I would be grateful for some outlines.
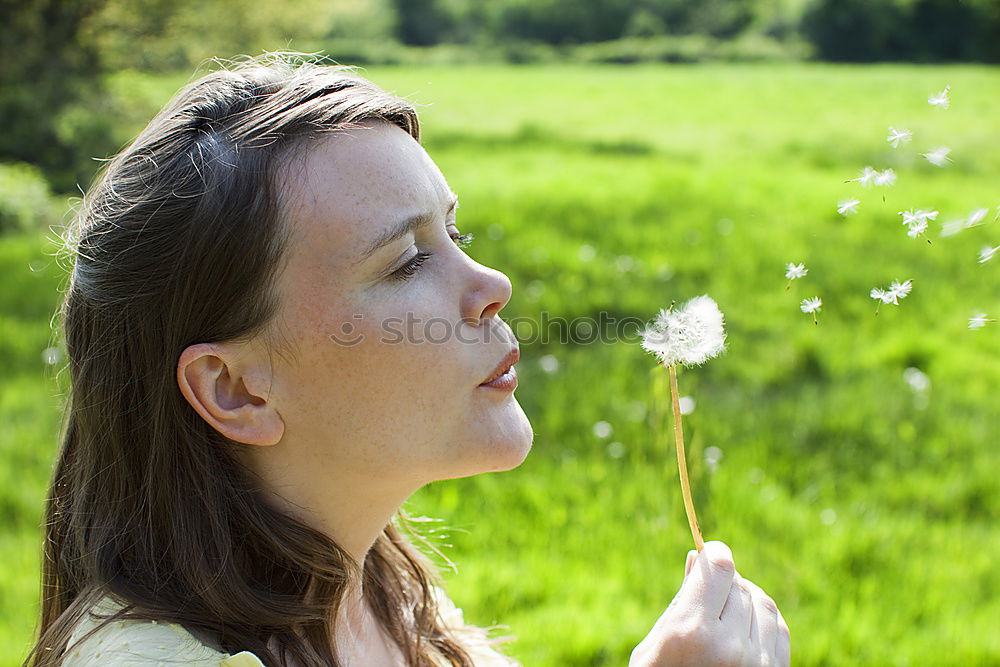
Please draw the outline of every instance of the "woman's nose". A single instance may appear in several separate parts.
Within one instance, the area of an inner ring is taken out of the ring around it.
[[[510,299],[512,291],[512,285],[510,279],[502,272],[482,265],[476,264],[470,286],[463,295],[463,305],[462,310],[463,318],[470,319],[470,323],[477,326],[483,322],[495,316],[507,303]]]

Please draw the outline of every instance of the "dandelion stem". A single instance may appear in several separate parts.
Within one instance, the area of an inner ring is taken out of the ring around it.
[[[674,422],[674,428],[676,451],[683,499],[688,520],[697,551],[701,551],[704,545],[702,537],[697,521],[688,479],[679,400],[679,395],[676,376],[676,365],[668,366]]]

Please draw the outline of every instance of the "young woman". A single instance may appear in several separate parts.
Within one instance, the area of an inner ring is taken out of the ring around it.
[[[469,258],[456,221],[456,196],[422,146],[415,109],[344,68],[273,55],[233,65],[188,84],[105,169],[88,193],[67,242],[74,266],[60,314],[70,363],[71,391],[47,508],[40,637],[25,665],[351,665],[498,665],[510,663],[483,629],[467,625],[443,590],[432,564],[413,544],[400,505],[426,482],[515,468],[530,451],[534,432],[513,394],[518,344],[498,314],[512,295],[506,275]],[[788,664],[788,630],[771,599],[737,574],[726,545],[711,542],[697,558],[689,554],[684,585],[632,657],[632,665]]]

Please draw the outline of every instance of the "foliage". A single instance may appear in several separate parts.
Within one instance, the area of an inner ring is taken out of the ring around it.
[[[795,665],[976,665],[1000,663],[1000,567],[995,556],[1000,548],[996,388],[1000,382],[1000,324],[971,332],[964,323],[973,308],[998,313],[996,263],[976,263],[982,245],[999,243],[997,222],[927,243],[906,238],[896,211],[933,205],[946,220],[983,205],[996,212],[1000,152],[995,69],[972,67],[709,65],[688,66],[584,67],[369,68],[372,80],[420,104],[426,147],[462,200],[458,229],[476,234],[469,254],[511,276],[514,295],[501,314],[522,337],[518,396],[536,431],[532,454],[517,470],[431,484],[411,499],[409,512],[442,518],[446,528],[434,536],[459,569],[449,576],[451,593],[473,623],[505,623],[518,638],[512,649],[525,665],[621,665],[676,592],[690,540],[679,496],[664,407],[651,402],[649,357],[637,344],[540,341],[536,335],[544,313],[571,321],[605,312],[646,319],[665,303],[708,292],[726,313],[729,352],[682,379],[682,388],[698,402],[685,423],[693,490],[706,539],[724,539],[733,547],[738,569],[774,596],[790,624]],[[40,506],[52,461],[64,374],[42,361],[50,340],[49,320],[65,275],[37,234],[0,239],[0,269],[8,282],[0,293],[0,514],[0,664],[14,664],[26,652],[37,601]],[[125,73],[109,80],[109,89],[151,114],[188,76],[154,77]],[[885,196],[843,182],[866,164],[895,168],[900,178]],[[869,287],[914,278],[908,299],[875,315]],[[956,161],[944,170],[910,158],[914,150],[947,141]],[[899,123],[914,132],[910,153],[887,146],[886,125]],[[798,310],[799,299],[817,294],[825,301],[819,327]],[[953,103],[946,112],[927,105],[926,97],[951,83]],[[844,219],[834,208],[845,195],[862,198],[859,215]],[[803,261],[810,273],[786,291],[785,264]],[[917,392],[903,378],[908,367],[928,375],[930,388]],[[724,453],[715,471],[704,460],[710,445]],[[598,420],[611,425],[609,438],[594,432]]]
[[[33,163],[41,167],[58,190],[69,190],[88,169],[89,156],[101,153],[106,144],[109,129],[105,117],[94,111],[100,97],[99,56],[95,45],[83,35],[85,22],[103,8],[104,0],[70,0],[57,2],[5,2],[0,5],[0,118],[4,119],[4,130],[0,135],[0,159]]]
[[[960,61],[1000,62],[1000,47],[996,41],[1000,30],[1000,7],[997,3],[971,0],[819,0],[805,15],[802,22],[802,33],[816,45],[818,57],[833,61],[868,62],[882,60],[904,60],[921,62]]]
[[[0,234],[37,232],[45,225],[54,223],[61,211],[59,209],[64,203],[51,194],[48,182],[39,168],[23,163],[0,163]]]

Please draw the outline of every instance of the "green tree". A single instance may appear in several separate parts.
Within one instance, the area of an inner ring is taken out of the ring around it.
[[[0,118],[4,119],[4,131],[0,133],[0,159],[30,163],[41,167],[56,189],[66,191],[89,179],[95,168],[91,155],[103,155],[109,146],[110,126],[99,114],[89,114],[84,110],[99,99],[102,91],[100,58],[95,45],[86,38],[85,22],[103,7],[105,0],[38,0],[31,2],[4,0],[0,4]]]

